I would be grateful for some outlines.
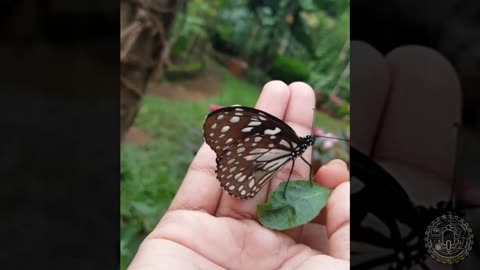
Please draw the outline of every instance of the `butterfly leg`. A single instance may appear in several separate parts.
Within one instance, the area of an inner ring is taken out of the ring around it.
[[[299,157],[309,166],[310,170],[310,174],[309,178],[310,177],[309,179],[311,184],[312,184],[313,173],[313,169],[311,164],[305,160],[302,156]]]
[[[291,169],[289,175],[287,179],[287,183],[285,184],[284,193],[284,198],[286,198],[286,191],[290,178],[292,174],[295,162],[295,159],[292,159],[292,164]]]

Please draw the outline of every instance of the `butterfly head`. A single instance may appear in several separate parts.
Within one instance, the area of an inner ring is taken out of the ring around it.
[[[303,153],[308,147],[313,145],[315,141],[315,139],[313,136],[309,135],[308,135],[304,137],[300,137],[301,142],[297,149],[296,154],[299,155]]]
[[[312,135],[308,135],[304,137],[302,137],[300,138],[302,142],[302,145],[305,145],[305,148],[309,148],[308,147],[313,145],[315,141],[315,137],[311,136]]]

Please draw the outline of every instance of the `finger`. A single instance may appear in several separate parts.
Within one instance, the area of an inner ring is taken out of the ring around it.
[[[329,254],[337,258],[348,259],[350,254],[350,182],[343,182],[333,190],[326,206],[326,225],[327,235],[329,239]]]
[[[329,188],[333,191],[336,187],[345,182],[349,182],[349,177],[350,177],[347,165],[341,160],[336,159],[329,162],[320,168],[315,175],[314,182],[322,186]],[[327,200],[327,205],[322,209],[320,213],[312,222],[324,225],[326,224],[327,213],[329,206]]]
[[[328,239],[329,253],[332,256],[343,259],[349,259],[350,237],[350,193],[349,172],[345,163],[340,160],[333,160],[320,168],[316,174],[314,180],[318,184],[333,189],[325,207],[317,218],[311,222],[314,223],[325,224]],[[318,237],[317,241],[323,240]]]
[[[459,80],[454,69],[447,59],[434,50],[419,46],[405,46],[390,52],[387,56],[387,62],[394,77],[389,104],[385,111],[384,123],[382,127],[375,152],[378,160],[383,160],[382,164],[395,178],[399,180],[413,200],[421,199],[424,204],[434,203],[450,195],[451,178],[454,170],[456,145],[456,130],[452,124],[460,121],[461,107],[461,90]],[[435,193],[430,191],[435,187]]]
[[[281,119],[283,119],[290,97],[290,90],[286,84],[280,81],[271,81],[265,85],[259,98],[256,105],[256,108],[269,113]],[[256,205],[265,202],[268,186],[261,189],[255,197],[247,200],[240,200],[230,196],[226,192],[222,192],[222,195],[216,215],[219,216],[227,216],[235,218],[247,218],[252,219],[256,218]]]
[[[315,96],[312,88],[308,84],[301,82],[295,82],[289,85],[291,93],[290,100],[285,114],[284,121],[295,130],[298,136],[312,135],[312,124],[315,111]],[[308,179],[310,176],[310,168],[299,156],[295,161],[290,181],[291,180],[295,180]],[[269,192],[273,192],[281,182],[289,180],[288,177],[291,170],[293,162],[289,162],[269,184]],[[293,238],[299,240],[302,234],[302,226],[284,231],[284,232]],[[309,147],[302,156],[309,162],[311,162],[311,147]]]
[[[284,119],[285,122],[294,129],[298,136],[312,135],[312,127],[315,105],[315,96],[311,87],[307,84],[299,82],[295,82],[290,85],[291,95]],[[299,156],[295,161],[295,165],[292,174],[291,180],[308,179],[310,175],[310,168]],[[285,166],[278,175],[270,184],[269,191],[272,192],[281,182],[286,181],[290,171],[292,163],[291,162]],[[302,155],[306,161],[310,161],[311,159],[311,146]]]
[[[308,84],[301,82],[295,82],[289,85],[291,91],[291,96],[285,116],[284,121],[291,126],[299,136],[312,135],[312,128],[313,118],[315,111],[315,95],[313,89]]]
[[[430,49],[417,46],[406,46],[391,52],[387,57],[388,64],[395,77],[389,105],[386,111],[385,122],[379,139],[377,152],[384,157],[406,159],[410,164],[414,164],[450,179],[452,173],[455,156],[452,154],[456,145],[454,123],[460,121],[461,103],[461,94],[460,83],[454,69],[446,59],[438,53]],[[409,110],[404,110],[407,105]]]
[[[365,154],[370,155],[376,139],[376,134],[380,124],[383,113],[384,106],[388,97],[390,80],[386,61],[382,54],[366,43],[358,41],[352,41],[351,46],[352,55],[351,66],[351,83],[353,91],[351,91],[351,101],[353,105],[351,113],[352,115],[351,128],[355,133],[351,140],[352,145]]]
[[[349,173],[348,168],[345,162],[339,159],[334,159],[329,162],[320,168],[317,172],[313,180],[320,185],[328,188],[333,189],[342,183],[349,181]]]
[[[193,160],[181,185],[168,210],[175,210],[182,209],[203,211],[211,214],[215,213],[221,194],[221,188],[215,174],[215,154],[205,142],[199,150]]]

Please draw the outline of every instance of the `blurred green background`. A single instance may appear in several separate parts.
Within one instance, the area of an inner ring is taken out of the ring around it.
[[[302,1],[272,0],[252,1],[208,1],[192,0],[176,15],[172,33],[172,41],[167,68],[159,69],[152,75],[142,105],[133,125],[125,137],[121,150],[121,269],[126,269],[142,240],[154,227],[163,214],[177,190],[193,157],[203,141],[202,124],[211,104],[225,106],[237,104],[253,107],[264,84],[270,80],[282,80],[286,82],[303,81],[311,85],[316,93],[315,134],[349,139],[350,88],[349,73],[349,1],[344,0]],[[319,138],[314,146],[313,163],[317,168],[331,159],[339,158],[349,162],[348,145],[340,141]]]

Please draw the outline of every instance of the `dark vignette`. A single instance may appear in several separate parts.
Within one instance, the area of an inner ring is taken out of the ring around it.
[[[2,36],[0,50],[0,219],[0,264],[2,269],[117,269],[119,261],[119,134],[119,65],[118,61],[119,45],[119,1],[62,1],[48,0],[44,1],[4,1],[0,10],[0,30]]]
[[[450,210],[456,211],[471,225],[475,238],[473,248],[468,257],[453,268],[449,268],[444,265],[436,264],[431,269],[479,269],[480,255],[478,240],[480,234],[478,205],[467,200],[465,192],[474,197],[480,185],[480,174],[477,167],[480,162],[479,141],[480,126],[480,3],[474,0],[462,1],[457,0],[445,1],[407,1],[351,0],[351,40],[360,40],[368,43],[383,55],[402,45],[421,45],[438,51],[454,66],[460,81],[462,90],[462,109],[461,130],[468,130],[468,135],[458,137],[457,143],[460,150],[456,154],[456,168],[453,205],[447,205],[448,197],[433,210],[411,203],[409,196],[401,186],[402,179],[385,179],[391,177],[356,150],[352,148],[351,159],[353,176],[361,175],[370,182],[365,185],[369,190],[369,197],[361,197],[355,200],[352,193],[351,215],[352,219],[351,239],[363,239],[364,243],[380,242],[384,239],[378,239],[371,235],[359,235],[362,217],[367,213],[383,211],[383,224],[371,229],[379,231],[382,226],[392,226],[399,221],[413,228],[419,241],[416,245],[419,252],[425,253],[423,238],[426,227],[434,218]],[[380,269],[400,269],[396,257],[410,239],[395,238],[400,235],[390,235],[385,242],[394,243],[393,256],[383,261],[392,263]],[[352,49],[352,63],[351,68],[352,76],[365,68],[360,61],[355,61],[355,51]],[[352,269],[371,269],[373,265],[361,267],[356,265],[360,263],[353,255],[363,250],[352,249]],[[352,122],[356,121],[355,113],[367,109],[358,107],[353,94],[352,101]],[[414,261],[415,256],[411,256],[412,265],[405,265],[405,269],[422,269],[420,264]],[[352,79],[352,94],[359,90]],[[352,129],[352,141],[360,130]],[[367,126],[363,123],[352,123],[353,127]],[[424,109],[429,110],[429,104],[424,104]],[[429,131],[418,130],[419,135]],[[432,194],[423,194],[427,198]],[[409,104],[404,104],[407,110]]]

